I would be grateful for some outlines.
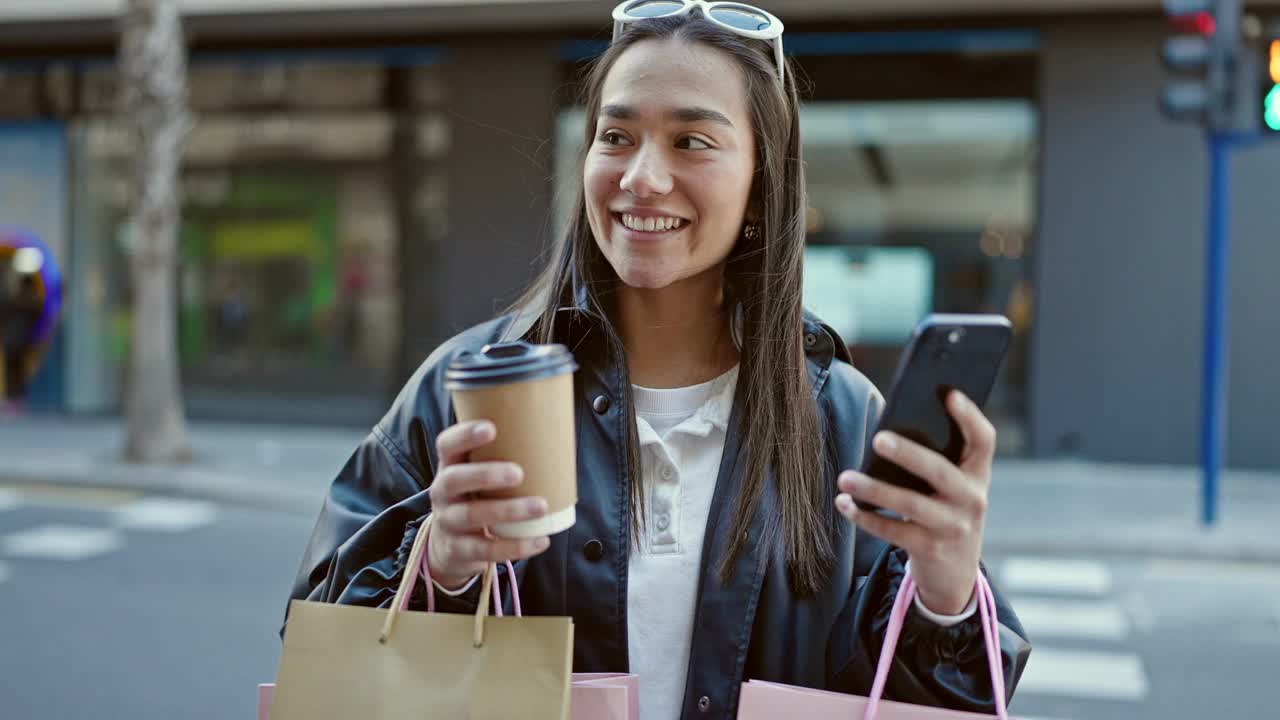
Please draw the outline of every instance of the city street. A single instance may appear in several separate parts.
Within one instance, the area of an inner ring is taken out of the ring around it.
[[[0,488],[0,611],[6,619],[0,634],[0,695],[5,719],[92,718],[132,720],[253,718],[255,683],[271,678],[278,658],[277,630],[287,591],[311,522],[305,515],[263,512],[114,491]],[[1273,674],[1280,651],[1280,567],[1139,560],[1096,562],[1088,558],[988,557],[988,562],[1023,617],[1037,647],[1012,710],[1024,718],[1155,719],[1263,716],[1280,702]]]
[[[198,502],[160,500],[113,492],[0,493],[0,593],[0,716],[10,720],[155,720],[176,718],[229,720],[255,717],[256,683],[272,679],[278,659],[278,631],[288,592],[311,522],[303,516],[224,508]]]

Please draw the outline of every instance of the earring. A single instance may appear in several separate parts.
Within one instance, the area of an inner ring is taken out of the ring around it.
[[[758,224],[754,223],[749,223],[744,227],[743,234],[744,238],[750,241],[755,241],[759,239],[760,235],[760,229]]]

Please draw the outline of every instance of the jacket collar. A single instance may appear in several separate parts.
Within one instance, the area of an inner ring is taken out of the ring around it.
[[[836,331],[806,308],[803,312],[804,345],[806,357],[811,375],[818,376],[827,370],[834,358],[853,364],[847,346]],[[590,306],[586,285],[574,273],[571,289],[565,293],[556,312],[556,325],[554,335],[558,338],[567,338],[568,327],[582,321],[594,325],[605,321]],[[519,334],[526,334],[532,323],[531,317]]]

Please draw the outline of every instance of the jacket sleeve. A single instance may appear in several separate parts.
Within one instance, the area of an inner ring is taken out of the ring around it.
[[[432,511],[428,491],[436,468],[435,439],[440,430],[451,422],[448,402],[430,389],[432,382],[421,373],[410,382],[384,418],[358,446],[331,485],[308,544],[290,596],[294,599],[388,608],[401,581],[412,544],[425,517]],[[478,583],[459,597],[436,592],[436,610],[444,612],[475,612],[480,590]],[[418,581],[409,605],[415,609],[425,609],[425,583]]]
[[[980,619],[976,615],[956,625],[944,628],[921,616],[913,605],[908,611],[886,687],[886,699],[994,715],[995,707]],[[906,551],[879,543],[878,555],[865,578],[861,577],[833,629],[828,655],[836,672],[829,682],[831,690],[863,695],[869,694],[894,601],[905,573]],[[994,586],[999,624],[999,640],[1007,697],[1010,701],[1030,653],[1031,645],[1013,609]],[[858,533],[859,543],[871,537]]]

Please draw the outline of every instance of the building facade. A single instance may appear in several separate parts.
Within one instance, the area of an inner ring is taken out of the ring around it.
[[[883,386],[915,321],[928,312],[1003,312],[1016,325],[1015,345],[989,405],[1006,454],[1181,464],[1196,461],[1199,423],[1206,159],[1197,130],[1164,122],[1156,108],[1164,21],[1155,2],[869,2],[762,0],[788,23],[784,44],[808,80],[803,125],[809,192],[806,303],[841,331],[861,369]],[[193,417],[366,424],[377,418],[414,367],[445,337],[496,312],[528,282],[574,195],[584,128],[575,80],[607,41],[609,2],[413,0],[334,4],[323,0],[195,0],[184,4],[191,43],[191,100],[197,116],[183,169],[179,341],[188,406]],[[126,173],[131,143],[114,118],[112,1],[73,0],[0,9],[0,224],[42,227],[67,279],[68,301],[36,386],[37,404],[48,411],[95,415],[118,411],[130,320]],[[1272,401],[1280,397],[1280,335],[1270,332],[1270,312],[1280,299],[1271,271],[1280,259],[1280,142],[1240,155],[1235,169],[1229,460],[1236,466],[1280,468],[1280,445],[1269,438]],[[57,172],[35,173],[34,142]]]

